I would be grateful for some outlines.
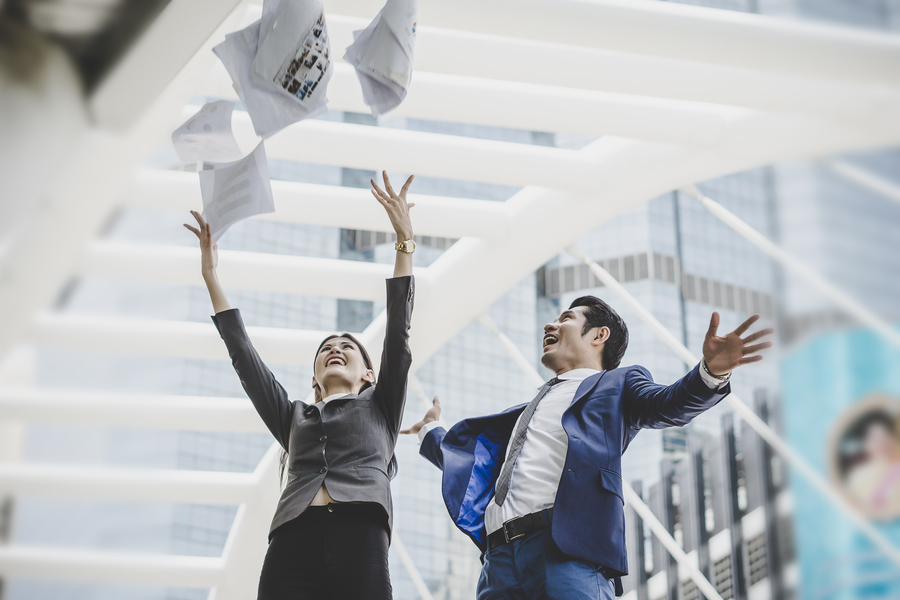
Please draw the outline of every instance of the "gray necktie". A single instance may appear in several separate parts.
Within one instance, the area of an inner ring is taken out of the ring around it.
[[[498,506],[502,506],[509,491],[512,471],[525,440],[528,425],[538,405],[542,399],[550,390],[552,386],[560,382],[559,378],[554,377],[542,386],[535,397],[524,410],[520,418],[515,432],[512,438],[509,453],[504,463],[495,488],[495,501]]]

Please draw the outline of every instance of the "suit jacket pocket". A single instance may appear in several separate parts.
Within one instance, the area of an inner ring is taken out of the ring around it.
[[[388,478],[388,475],[384,468],[374,465],[354,465],[353,469],[357,469],[364,470],[369,472],[376,471]]]
[[[606,491],[616,495],[624,505],[623,484],[621,476],[617,473],[608,469],[600,468],[599,471],[599,481],[600,487]]]

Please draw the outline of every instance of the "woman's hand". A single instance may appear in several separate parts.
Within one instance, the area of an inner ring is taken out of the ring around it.
[[[201,251],[201,268],[203,277],[208,289],[215,313],[219,313],[232,308],[217,277],[216,271],[218,260],[217,245],[211,242],[210,226],[197,211],[191,211],[199,226],[199,230],[187,224],[183,226],[193,232],[199,240]]]
[[[199,226],[199,230],[185,223],[184,227],[193,232],[199,239],[201,251],[201,267],[204,278],[215,274],[218,262],[217,245],[212,243],[211,238],[210,226],[201,216],[197,211],[191,211]]]
[[[408,204],[406,200],[407,191],[414,179],[414,175],[410,176],[402,187],[399,194],[395,193],[392,187],[386,171],[382,171],[386,191],[383,191],[373,179],[369,180],[373,187],[372,194],[386,210],[400,242],[413,239],[413,231],[409,211],[415,204]]]
[[[401,434],[418,434],[424,425],[430,422],[436,421],[440,419],[441,409],[439,399],[436,395],[433,400],[433,405],[426,413],[423,419],[409,428],[398,432]]]

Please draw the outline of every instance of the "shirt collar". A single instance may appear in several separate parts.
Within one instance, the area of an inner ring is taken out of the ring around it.
[[[333,394],[327,397],[322,400],[322,403],[326,403],[332,400],[350,395],[352,394],[342,393],[336,393],[338,394]]]
[[[555,376],[561,380],[583,380],[590,376],[603,372],[598,370],[587,368],[577,368]]]

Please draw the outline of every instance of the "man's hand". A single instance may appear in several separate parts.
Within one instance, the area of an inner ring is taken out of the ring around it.
[[[764,358],[756,353],[772,346],[772,342],[753,343],[771,334],[775,331],[769,328],[754,333],[742,339],[741,337],[761,316],[757,314],[750,317],[733,331],[722,337],[716,335],[720,319],[718,312],[713,312],[710,321],[710,325],[703,344],[703,357],[710,372],[715,375],[723,375],[728,373],[739,366],[760,361]]]
[[[438,396],[435,396],[433,400],[433,405],[426,413],[423,419],[409,428],[398,432],[401,434],[417,434],[422,428],[427,423],[439,420],[441,412],[441,407]]]

